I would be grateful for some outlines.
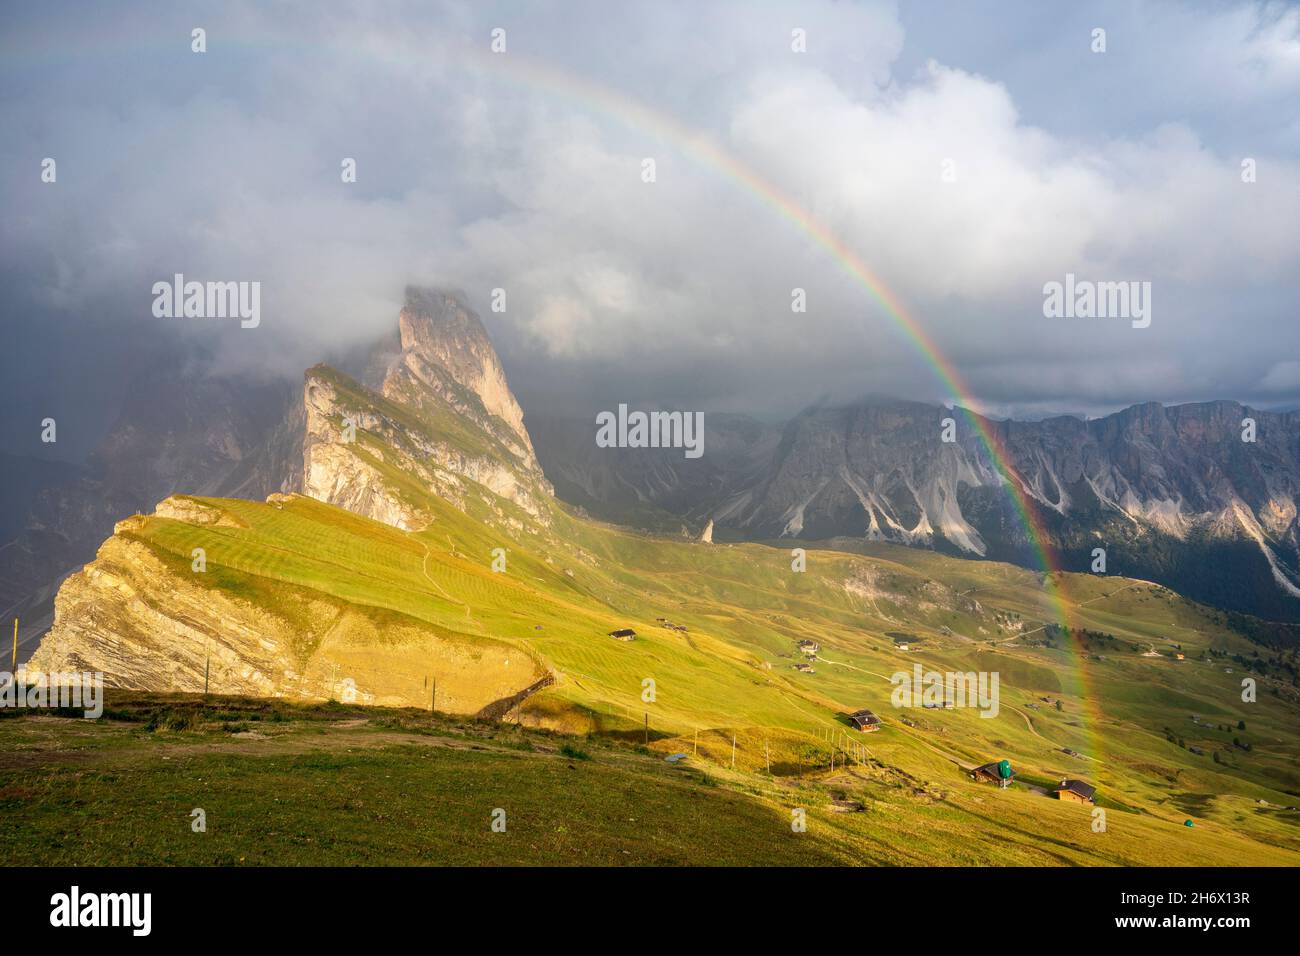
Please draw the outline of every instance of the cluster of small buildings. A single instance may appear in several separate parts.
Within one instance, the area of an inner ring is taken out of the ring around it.
[[[970,771],[971,780],[995,783],[1002,788],[1008,787],[1016,775],[1008,760],[1003,759],[985,764]],[[1054,790],[1058,800],[1083,804],[1094,804],[1096,788],[1081,780],[1065,777]]]
[[[809,657],[815,657],[820,650],[820,646],[818,642],[808,639],[798,640],[797,645],[799,651]]]
[[[608,636],[621,641],[631,641],[635,639],[636,635],[636,631],[629,627],[627,628],[621,628],[608,632]],[[660,617],[655,619],[660,625],[670,630],[681,632],[688,632],[687,626],[674,623],[663,617]]]

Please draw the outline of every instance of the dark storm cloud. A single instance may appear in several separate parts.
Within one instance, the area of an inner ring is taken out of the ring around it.
[[[175,354],[174,340],[200,337],[222,367],[286,374],[390,330],[407,281],[460,287],[482,311],[526,405],[571,409],[619,401],[780,414],[826,394],[890,393],[932,400],[951,392],[865,284],[777,207],[776,193],[806,212],[903,303],[992,411],[1097,410],[1132,401],[1228,397],[1276,405],[1300,401],[1294,316],[1300,272],[1300,179],[1294,103],[1300,91],[1300,40],[1295,9],[1265,5],[1092,4],[1085,15],[1043,16],[1037,4],[683,4],[280,4],[223,4],[10,7],[3,20],[0,171],[6,214],[0,226],[7,378],[22,387],[3,412],[7,447],[50,407],[94,434],[131,363]],[[152,317],[150,286],[180,271],[190,278],[261,281],[264,319],[256,331]],[[1098,280],[1150,280],[1155,293],[1152,327],[1135,331],[1125,321],[1044,319],[1041,286],[1070,272]],[[709,161],[715,148],[753,173],[748,182]],[[486,48],[493,28],[505,28],[509,50],[495,60]],[[58,184],[41,184],[39,162],[57,158]],[[509,293],[504,315],[486,310],[495,287]],[[207,29],[208,53],[190,52],[192,28]],[[1107,28],[1107,53],[1089,51],[1094,26]],[[357,183],[340,182],[342,158],[358,160]],[[808,313],[790,312],[792,288],[807,290]],[[806,30],[807,54],[791,52],[793,29]],[[1258,182],[1240,181],[1245,157],[1257,162]],[[657,181],[641,181],[643,158],[656,159]]]

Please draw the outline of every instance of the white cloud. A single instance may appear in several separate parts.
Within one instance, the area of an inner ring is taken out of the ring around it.
[[[1149,119],[1129,128],[1031,123],[996,69],[986,75],[933,61],[917,72],[896,68],[908,45],[892,3],[822,3],[791,8],[767,4],[443,5],[319,13],[314,6],[233,6],[213,16],[207,58],[139,57],[87,97],[85,74],[60,65],[31,68],[48,86],[5,105],[3,256],[64,322],[86,321],[109,298],[113,322],[149,300],[129,297],[170,271],[262,279],[266,296],[260,336],[224,336],[229,360],[298,369],[328,347],[360,343],[389,329],[405,281],[437,281],[462,288],[483,308],[493,287],[509,289],[509,312],[488,320],[522,389],[622,388],[635,397],[672,405],[684,389],[697,401],[783,410],[827,391],[941,397],[942,387],[868,291],[767,196],[644,119],[655,112],[706,137],[812,216],[894,290],[981,396],[1000,407],[1087,407],[1140,399],[1300,397],[1300,384],[1276,369],[1279,351],[1295,350],[1294,311],[1300,273],[1300,171],[1294,151],[1257,151],[1258,183],[1240,182],[1241,155],[1189,120],[1169,82],[1125,82]],[[1146,68],[1161,76],[1220,77],[1236,123],[1260,96],[1259,124],[1281,122],[1271,98],[1296,87],[1296,12],[1240,4],[1216,14],[1217,30],[1201,29],[1174,8],[1155,4],[1111,31],[1119,54],[1142,32]],[[1070,271],[1090,278],[1151,280],[1156,308],[1152,329],[1042,318],[1041,285]],[[33,13],[28,31],[62,30],[89,74],[119,61],[79,47],[96,25],[73,16],[45,24]],[[509,30],[511,64],[465,53],[500,23]],[[140,7],[130,17],[153,50],[179,27]],[[33,188],[32,156],[62,158],[57,194]],[[1072,70],[1039,62],[1038,83],[1068,99]],[[340,157],[358,158],[358,184],[339,183]],[[790,289],[807,289],[809,313],[791,314]],[[808,30],[808,54],[790,52],[791,28]],[[658,182],[641,182],[640,160],[657,160]],[[940,180],[950,158],[957,180]]]
[[[1272,392],[1294,394],[1300,391],[1300,361],[1292,360],[1275,363],[1264,377],[1260,384],[1261,389],[1266,392]]]

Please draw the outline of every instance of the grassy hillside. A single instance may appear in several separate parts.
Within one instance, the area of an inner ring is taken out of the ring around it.
[[[810,862],[1284,864],[1300,863],[1299,786],[1296,690],[1284,670],[1219,616],[1149,583],[1076,574],[1059,583],[1085,636],[1061,634],[1041,576],[1014,567],[883,545],[808,551],[806,572],[793,572],[787,546],[705,544],[633,533],[557,511],[548,526],[534,522],[508,502],[485,493],[467,496],[464,511],[426,494],[419,503],[434,519],[423,532],[407,533],[304,497],[258,502],[192,498],[224,518],[204,524],[148,516],[120,531],[158,556],[174,574],[290,620],[298,607],[335,608],[328,630],[304,618],[297,653],[310,697],[326,697],[348,676],[366,698],[428,709],[434,680],[442,711],[501,695],[469,686],[477,680],[504,687],[507,673],[549,674],[553,681],[511,709],[510,722],[584,736],[593,760],[559,764],[540,748],[423,746],[421,740],[385,736],[388,716],[347,732],[314,718],[277,725],[275,747],[232,738],[217,725],[160,736],[123,722],[45,726],[38,717],[3,722],[8,744],[41,752],[85,748],[105,770],[70,764],[34,785],[21,760],[6,764],[4,817],[36,836],[70,832],[56,812],[67,798],[94,816],[119,805],[138,808],[109,821],[162,812],[168,801],[202,806],[188,780],[223,781],[206,799],[267,813],[264,831],[242,810],[237,831],[199,852],[301,861],[340,862],[360,844],[325,832],[351,817],[346,796],[297,807],[327,777],[345,794],[374,787],[365,804],[394,814],[365,832],[398,861],[555,862],[577,842],[591,849],[578,859],[613,863],[630,839],[640,862]],[[973,710],[902,710],[891,707],[889,676],[918,662],[928,669],[998,671],[1002,709],[993,720]],[[559,806],[591,840],[534,837],[527,850],[454,838],[460,826],[477,835],[488,802],[509,783],[552,835]],[[465,802],[456,820],[401,849],[399,822],[429,803],[427,794]],[[1038,793],[1068,774],[1097,785],[1107,829],[1094,833],[1090,811]],[[754,832],[789,833],[789,809],[809,805],[811,839],[721,851],[717,828],[737,827],[733,841],[768,844]],[[695,800],[708,807],[712,836],[662,845],[643,828],[681,827]],[[1018,769],[1019,782],[1006,792],[968,780],[969,766],[1005,757]],[[849,730],[845,715],[865,706],[883,717],[882,731],[864,736]],[[868,803],[866,814],[830,814],[827,802],[840,790]],[[800,637],[821,643],[814,674],[795,671]],[[658,806],[660,815],[621,825],[622,801]],[[1247,673],[1259,682],[1258,703],[1242,703],[1240,681]],[[313,821],[323,845],[284,839]],[[196,546],[206,550],[208,572],[191,574],[189,557]],[[674,752],[688,753],[689,774],[662,762]],[[155,763],[173,747],[187,770]],[[638,631],[631,643],[606,636],[620,626]],[[122,833],[121,860],[143,850]],[[506,551],[506,571],[491,570],[496,547]]]
[[[1227,827],[1183,828],[1144,814],[1112,813],[1107,833],[1090,831],[1087,811],[1016,789],[1001,792],[953,780],[941,790],[878,762],[797,776],[735,771],[700,756],[669,765],[656,750],[603,737],[583,739],[506,724],[471,721],[410,710],[115,692],[103,720],[29,714],[0,720],[0,820],[6,821],[0,864],[40,864],[371,865],[775,865],[925,864],[938,865],[1235,864],[1295,865],[1296,852],[1262,845]],[[830,800],[848,797],[863,804],[863,812],[834,813]],[[204,811],[206,832],[192,830],[194,809]],[[804,812],[804,832],[791,828],[796,809]],[[504,811],[504,833],[491,828],[497,810]]]

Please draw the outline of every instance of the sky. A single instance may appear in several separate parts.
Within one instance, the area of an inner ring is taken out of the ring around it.
[[[1099,414],[1136,402],[1234,399],[1269,408],[1300,403],[1300,7],[1274,3],[808,2],[223,3],[24,3],[0,11],[0,371],[6,383],[0,434],[4,451],[80,458],[96,443],[142,370],[165,365],[252,376],[294,376],[323,357],[362,346],[393,330],[406,283],[455,287],[481,313],[527,413],[579,413],[626,404],[785,417],[812,402],[878,395],[970,404],[996,415]],[[152,285],[179,272],[190,279],[261,282],[261,323],[154,317]],[[1070,274],[1087,281],[1150,283],[1151,320],[1045,316],[1043,287]],[[957,393],[884,302],[904,312],[965,384]],[[41,418],[59,421],[58,451],[38,444]],[[343,160],[356,160],[356,182],[343,182]],[[56,181],[42,182],[44,159],[55,159]],[[194,28],[205,30],[206,52],[192,50]],[[492,312],[493,289],[505,290],[505,311]],[[802,289],[807,311],[792,311],[793,289]]]

